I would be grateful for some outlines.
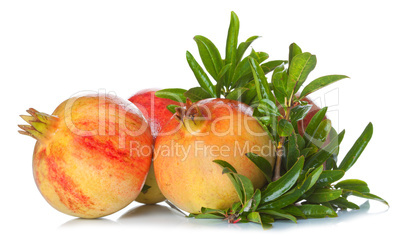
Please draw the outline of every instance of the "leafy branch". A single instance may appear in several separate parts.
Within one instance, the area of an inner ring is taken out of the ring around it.
[[[349,179],[340,181],[353,164],[364,149],[371,137],[373,130],[372,124],[369,123],[359,138],[339,165],[336,159],[324,169],[325,157],[314,158],[318,153],[306,158],[302,154],[290,169],[276,181],[271,181],[261,189],[254,189],[250,180],[238,174],[229,163],[221,160],[215,160],[223,169],[222,173],[232,177],[232,182],[241,201],[234,204],[231,208],[224,210],[216,210],[203,208],[201,214],[190,214],[190,217],[201,218],[216,218],[227,219],[230,223],[245,222],[253,222],[261,224],[264,229],[272,227],[274,221],[280,219],[287,219],[295,222],[300,218],[314,218],[337,217],[337,210],[354,209],[359,209],[358,205],[348,200],[348,196],[356,196],[362,198],[379,201],[388,205],[384,199],[371,193],[367,183],[361,180]],[[263,173],[269,179],[272,174],[272,168],[266,159],[253,153],[245,154]],[[313,167],[307,167],[312,159],[315,163]]]
[[[271,164],[264,158],[252,153],[245,154],[266,176],[268,183],[264,188],[251,191],[252,184],[246,188],[251,192],[240,192],[239,181],[232,181],[240,197],[252,196],[241,201],[225,211],[226,215],[214,214],[221,217],[231,216],[230,221],[256,222],[261,224],[263,228],[271,227],[275,219],[289,219],[295,222],[297,218],[310,218],[337,217],[337,210],[350,209],[359,209],[358,205],[348,200],[349,195],[379,201],[388,205],[385,200],[371,193],[366,182],[359,180],[346,180],[340,181],[345,174],[355,163],[364,150],[372,136],[373,126],[370,122],[341,162],[337,162],[339,150],[345,131],[338,133],[333,128],[329,120],[325,120],[326,107],[317,112],[310,121],[303,136],[298,134],[297,121],[304,119],[311,106],[300,101],[304,96],[336,81],[348,77],[340,75],[332,75],[321,77],[309,83],[303,90],[300,96],[296,95],[309,74],[316,65],[316,57],[308,53],[303,53],[296,44],[291,44],[289,51],[289,69],[282,65],[277,67],[273,72],[271,84],[267,83],[266,77],[253,59],[249,58],[257,91],[255,103],[258,105],[254,112],[255,117],[271,136],[277,146],[275,166],[273,170]],[[227,162],[218,159],[219,164],[223,167],[223,173],[227,173],[231,165]],[[191,215],[201,219],[204,215]],[[281,114],[279,106],[284,106]],[[323,143],[330,138],[328,145]]]
[[[204,36],[194,36],[201,59],[208,75],[189,52],[185,53],[188,63],[200,86],[188,90],[177,88],[158,91],[156,96],[182,102],[188,98],[194,102],[202,99],[223,97],[243,102],[255,108],[253,115],[268,134],[277,149],[275,163],[271,164],[268,160],[254,153],[245,154],[260,169],[268,183],[260,189],[255,189],[250,179],[238,173],[230,163],[222,160],[213,161],[222,167],[222,173],[230,179],[239,198],[239,202],[234,203],[232,207],[225,210],[202,208],[201,213],[188,215],[195,218],[212,218],[227,219],[230,223],[245,222],[253,222],[261,224],[263,228],[269,228],[276,219],[287,219],[295,222],[300,218],[311,218],[336,217],[338,210],[351,209],[359,209],[359,206],[349,200],[349,196],[355,196],[388,204],[385,200],[371,193],[367,184],[363,181],[355,179],[341,180],[345,174],[356,162],[368,144],[373,134],[373,126],[370,122],[340,163],[338,157],[341,143],[345,134],[344,130],[339,133],[332,127],[331,121],[325,118],[327,107],[322,108],[312,117],[303,134],[299,134],[297,122],[304,119],[312,106],[302,100],[306,96],[337,81],[348,77],[344,75],[329,75],[317,78],[304,86],[309,74],[315,69],[317,62],[316,56],[308,52],[304,52],[297,44],[293,43],[289,46],[288,60],[277,60],[263,63],[268,59],[268,53],[251,51],[249,55],[243,58],[245,52],[258,36],[253,36],[238,45],[239,23],[237,15],[232,11],[226,46],[225,60],[221,55],[215,45]],[[272,72],[270,83],[265,75]],[[174,107],[168,106],[169,110],[174,111]],[[216,81],[212,84],[210,76]]]
[[[184,103],[187,97],[193,102],[209,98],[219,98],[223,97],[228,99],[237,100],[250,104],[250,97],[254,97],[255,89],[251,86],[247,86],[253,78],[253,74],[249,62],[249,58],[253,58],[262,68],[264,74],[267,74],[283,63],[288,62],[283,60],[276,60],[262,63],[268,59],[269,55],[264,52],[257,52],[252,48],[250,54],[244,57],[247,50],[254,41],[260,37],[254,36],[239,44],[238,39],[240,25],[239,20],[236,14],[231,12],[230,26],[228,32],[226,46],[225,58],[223,59],[219,51],[212,41],[205,37],[197,34],[194,38],[197,45],[200,57],[205,69],[205,71],[188,50],[186,53],[186,58],[189,66],[198,81],[199,86],[191,88],[187,90],[179,88],[175,89],[164,89],[156,92],[156,96],[163,98],[168,98],[172,100]],[[215,81],[214,85],[210,77]]]

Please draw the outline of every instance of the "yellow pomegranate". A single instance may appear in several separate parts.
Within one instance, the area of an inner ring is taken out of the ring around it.
[[[22,134],[29,135],[37,139],[33,157],[33,168],[35,181],[40,192],[50,205],[62,212],[74,216],[85,218],[96,218],[111,214],[123,208],[133,201],[139,194],[143,185],[151,163],[152,155],[152,138],[149,126],[138,109],[132,103],[116,97],[95,94],[71,98],[59,105],[52,115],[41,113],[33,109],[28,110],[31,116],[22,116],[30,125],[19,126],[23,129]],[[137,146],[141,145],[141,151]]]
[[[239,201],[237,194],[231,182],[227,176],[222,174],[222,168],[212,161],[218,159],[227,161],[236,169],[238,173],[248,177],[256,188],[260,188],[266,183],[266,179],[257,167],[246,157],[245,153],[252,152],[258,154],[266,158],[272,165],[274,161],[275,149],[267,134],[256,119],[252,117],[252,108],[240,102],[226,99],[205,99],[193,104],[188,103],[186,108],[178,108],[175,116],[170,120],[159,134],[155,143],[154,167],[156,179],[159,187],[165,197],[178,207],[187,212],[194,213],[199,213],[202,207],[221,209],[229,208],[234,202]]]

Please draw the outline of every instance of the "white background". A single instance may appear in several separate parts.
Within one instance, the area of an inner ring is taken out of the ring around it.
[[[96,241],[100,243],[110,243],[167,241],[201,243],[216,241],[228,243],[246,242],[299,241],[314,239],[310,242],[365,241],[396,237],[400,228],[400,194],[401,150],[400,107],[402,38],[400,34],[402,19],[397,1],[246,1],[0,1],[0,49],[1,119],[0,202],[1,218],[0,243],[13,243],[28,241],[39,243],[59,243]],[[164,206],[147,207],[134,203],[113,215],[97,220],[76,219],[58,212],[48,205],[36,188],[32,175],[31,161],[34,140],[17,134],[17,124],[25,123],[17,116],[30,107],[50,113],[63,101],[79,91],[104,89],[125,98],[144,88],[191,87],[197,84],[186,62],[185,53],[188,49],[199,60],[196,45],[192,38],[199,33],[213,40],[223,54],[231,10],[236,12],[240,19],[240,41],[254,35],[263,36],[251,45],[255,50],[269,52],[271,60],[287,58],[289,44],[295,42],[305,50],[317,55],[318,64],[308,80],[327,74],[344,74],[352,77],[330,86],[312,97],[328,107],[336,128],[347,130],[341,149],[341,159],[370,120],[375,126],[372,140],[355,166],[344,177],[363,179],[368,183],[372,191],[390,202],[390,210],[375,201],[365,205],[362,210],[343,213],[337,218],[300,221],[296,224],[282,221],[275,223],[273,229],[264,232],[257,224],[232,225],[219,221],[186,219]]]

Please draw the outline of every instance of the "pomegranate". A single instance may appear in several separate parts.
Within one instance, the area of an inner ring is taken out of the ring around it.
[[[170,119],[173,115],[167,108],[168,105],[173,105],[182,106],[183,104],[169,99],[156,97],[155,92],[161,89],[154,88],[152,89],[148,89],[142,90],[138,92],[128,99],[137,106],[140,110],[148,122],[150,126],[153,138],[155,139],[160,131],[161,131],[163,127]]]
[[[168,99],[164,98],[160,98],[155,96],[155,92],[160,89],[147,89],[138,92],[128,99],[133,103],[139,108],[148,122],[150,126],[154,140],[158,134],[173,115],[166,107],[169,105],[182,105],[181,103]],[[164,200],[165,198],[158,187],[155,177],[153,165],[151,163],[151,167],[147,176],[144,187],[139,195],[136,199],[136,201],[141,203],[148,204],[155,204]]]
[[[31,125],[20,125],[23,130],[20,133],[34,137],[37,141],[35,146],[33,158],[33,171],[36,184],[39,190],[48,203],[56,209],[66,214],[84,218],[96,218],[111,214],[125,207],[137,197],[143,185],[151,163],[152,155],[152,138],[149,126],[138,109],[128,101],[109,95],[90,94],[71,98],[61,103],[51,115],[41,113],[33,109],[27,110],[31,116],[21,115],[23,119]]]
[[[212,161],[217,159],[224,160],[232,164],[239,174],[244,175],[250,179],[256,188],[262,187],[266,182],[265,177],[255,165],[244,154],[252,152],[264,157],[273,165],[274,161],[275,149],[268,135],[252,115],[252,107],[237,101],[225,99],[205,99],[192,104],[188,101],[186,107],[176,108],[176,114],[165,126],[156,139],[155,146],[154,166],[156,179],[161,191],[166,198],[182,210],[192,213],[199,213],[202,207],[218,209],[224,209],[229,207],[235,202],[239,201],[237,194],[231,182],[227,176],[222,174],[222,168]]]

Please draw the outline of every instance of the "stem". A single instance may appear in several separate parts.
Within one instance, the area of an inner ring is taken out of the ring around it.
[[[283,152],[283,145],[285,138],[286,137],[281,137],[280,144],[279,142],[276,158],[275,169],[274,176],[272,180],[273,181],[275,181],[279,179],[280,177],[280,169],[281,163]]]
[[[279,142],[276,154],[276,159],[274,175],[272,179],[272,181],[276,181],[277,180],[281,177],[280,174],[281,163],[283,154],[283,145],[285,141],[286,137],[280,137],[280,142]],[[290,122],[289,119],[292,101],[292,96],[289,100],[289,105],[286,110],[285,113],[285,119]]]

